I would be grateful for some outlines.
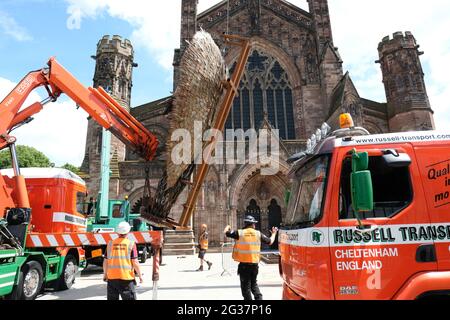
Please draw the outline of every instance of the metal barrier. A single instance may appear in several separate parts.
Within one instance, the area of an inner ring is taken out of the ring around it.
[[[236,262],[232,259],[232,255],[234,244],[234,242],[229,242],[222,244],[222,250],[221,248],[222,258],[222,265],[223,271],[221,275],[222,276],[226,275],[227,273],[230,277],[231,276],[233,271],[237,271],[238,263]]]

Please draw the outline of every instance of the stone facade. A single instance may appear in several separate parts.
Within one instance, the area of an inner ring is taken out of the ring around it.
[[[250,59],[227,125],[231,128],[278,128],[285,137],[281,142],[280,172],[274,176],[261,176],[259,165],[220,165],[212,167],[206,179],[199,197],[192,227],[196,233],[203,222],[209,225],[211,245],[219,245],[224,239],[221,231],[227,223],[238,227],[243,216],[247,213],[257,214],[261,220],[261,229],[266,233],[278,214],[286,215],[285,192],[289,187],[287,158],[303,148],[307,138],[325,121],[336,129],[339,113],[351,112],[357,125],[363,126],[373,133],[384,133],[392,131],[421,130],[434,128],[433,117],[426,92],[423,72],[420,64],[418,47],[414,38],[410,33],[395,33],[393,39],[385,38],[379,45],[380,59],[387,96],[387,103],[371,101],[360,96],[348,73],[344,74],[341,56],[334,44],[327,0],[309,0],[309,13],[283,0],[237,0],[223,1],[202,13],[197,13],[197,0],[181,0],[181,21],[180,48],[175,50],[174,61],[174,89],[177,84],[180,60],[187,43],[200,28],[211,33],[224,53],[227,64],[232,69],[238,55],[237,49],[224,47],[221,36],[224,32],[249,37],[252,45],[252,55]],[[165,158],[164,146],[168,136],[168,115],[171,109],[172,98],[168,97],[131,109],[131,113],[159,138],[161,143],[157,160],[150,164],[152,186],[156,186],[162,172]],[[145,165],[127,149],[124,162],[124,150],[115,146],[118,171],[117,184],[112,187],[111,197],[122,197],[129,194],[132,205],[138,205],[143,193]],[[98,183],[97,138],[90,123],[87,140],[85,168],[92,188]],[[100,46],[97,55],[97,65],[105,50],[115,57],[126,57],[132,64],[132,49],[128,55],[119,54],[118,50],[111,51],[107,41],[104,47]],[[187,194],[187,190],[181,196],[171,215],[176,221],[180,217]],[[112,79],[117,76],[117,69],[110,69]],[[96,70],[96,84],[100,84],[101,78]],[[131,90],[131,72],[128,83]]]

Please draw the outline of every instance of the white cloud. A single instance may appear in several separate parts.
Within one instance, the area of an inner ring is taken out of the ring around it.
[[[1,11],[0,12],[0,31],[5,34],[13,38],[18,41],[27,41],[32,40],[31,36],[26,29],[18,24],[15,19],[8,14],[8,13]]]
[[[63,98],[57,102],[46,105],[42,111],[34,116],[35,120],[10,133],[17,138],[17,144],[22,145],[26,145],[34,147],[45,154],[58,166],[62,165],[68,162],[77,166],[81,165],[84,156],[86,135],[87,131],[87,114],[82,109],[76,110],[75,103],[67,99]],[[0,77],[0,102],[14,88],[16,84],[7,79]],[[29,97],[24,105],[26,107],[37,101],[41,101],[42,97],[34,91]]]
[[[450,21],[447,16],[450,11],[450,2],[446,0],[431,0],[427,2],[416,0],[385,0],[371,1],[347,0],[345,1],[329,1],[335,45],[339,47],[345,68],[349,70],[354,81],[361,95],[369,99],[386,100],[379,65],[373,64],[378,58],[377,47],[382,38],[397,31],[412,31],[425,54],[420,57],[426,73],[425,79],[431,104],[435,112],[436,128],[441,129],[450,128],[450,83],[448,79],[448,69],[450,58],[450,34],[445,30],[450,30]]]
[[[69,5],[67,11],[69,18],[67,23],[68,29],[77,29],[82,27],[82,20],[86,18],[94,19],[106,13],[112,17],[121,19],[129,23],[135,28],[130,38],[135,46],[147,49],[152,56],[163,66],[168,70],[172,69],[173,53],[174,48],[179,46],[179,34],[181,11],[181,1],[159,1],[155,6],[155,1],[141,0],[99,0],[95,1],[87,0],[65,0]]]

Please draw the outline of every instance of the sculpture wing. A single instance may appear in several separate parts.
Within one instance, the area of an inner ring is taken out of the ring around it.
[[[211,127],[215,111],[223,92],[223,81],[226,80],[226,72],[225,63],[220,50],[209,33],[201,31],[196,34],[183,55],[180,66],[180,71],[178,85],[174,95],[175,97],[172,114],[170,116],[170,123],[169,138],[167,144],[167,157],[166,161],[167,169],[167,188],[173,187],[188,167],[203,152],[202,148],[197,148],[198,150],[194,150],[194,138],[198,141],[202,141],[203,133]],[[179,129],[185,129],[190,135],[191,139],[191,145],[190,162],[180,165],[175,165],[171,156],[174,149],[179,142],[171,141],[172,134]],[[194,133],[194,126],[196,122],[202,126],[202,130]]]
[[[203,153],[203,146],[201,142],[199,150],[194,150],[194,139],[202,141],[203,133],[212,127],[215,114],[224,90],[223,84],[227,76],[225,63],[220,50],[209,33],[201,31],[196,34],[183,54],[180,65],[180,72],[172,110],[169,119],[170,126],[166,151],[166,169],[162,178],[159,183],[155,194],[152,198],[147,212],[142,214],[142,218],[155,222],[154,218],[167,218],[171,209],[186,186],[187,181],[195,169],[195,159]],[[171,141],[172,135],[179,129],[185,130],[191,137],[189,162],[181,164],[174,164],[172,157],[172,153],[177,151],[178,141]],[[196,133],[194,127],[196,122],[201,125],[202,130]]]

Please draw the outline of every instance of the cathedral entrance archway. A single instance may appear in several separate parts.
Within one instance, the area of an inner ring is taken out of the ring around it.
[[[237,200],[236,217],[236,221],[238,228],[244,227],[244,220],[245,216],[250,215],[254,217],[258,222],[256,229],[269,236],[272,226],[279,226],[281,223],[282,216],[286,214],[286,207],[283,201],[285,192],[289,185],[287,178],[283,174],[279,173],[273,176],[262,176],[259,170],[249,177],[241,187],[240,195]],[[276,247],[271,247],[263,245],[263,250],[276,249]]]
[[[231,218],[235,226],[239,228],[243,227],[243,222],[244,218],[247,213],[259,213],[261,218],[255,217],[260,223],[260,230],[265,234],[270,234],[271,223],[273,223],[277,214],[281,213],[281,218],[285,216],[287,207],[284,202],[285,191],[289,188],[290,183],[287,175],[289,168],[288,164],[280,160],[279,165],[280,171],[275,175],[267,176],[261,175],[261,166],[247,164],[236,172],[231,179],[230,194]]]

